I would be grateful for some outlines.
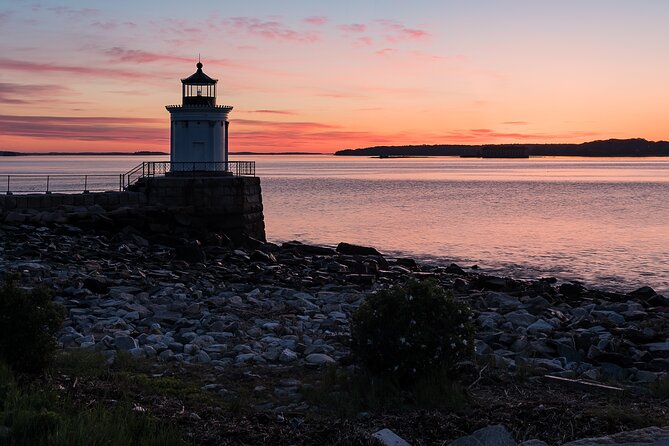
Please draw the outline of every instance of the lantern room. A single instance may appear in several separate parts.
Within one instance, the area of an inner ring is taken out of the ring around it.
[[[202,71],[203,64],[199,61],[196,66],[198,71],[186,78],[181,79],[182,85],[182,105],[191,105],[216,106],[216,85],[218,80],[210,77]]]

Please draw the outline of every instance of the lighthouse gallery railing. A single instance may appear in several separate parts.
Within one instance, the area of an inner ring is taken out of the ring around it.
[[[209,175],[213,173],[229,172],[232,176],[255,176],[255,161],[201,162],[160,162],[144,162],[124,174],[45,174],[41,175],[27,174],[0,174],[0,193],[12,194],[17,193],[54,193],[63,192],[67,193],[96,192],[116,190],[122,191],[142,178],[173,173],[193,177]]]

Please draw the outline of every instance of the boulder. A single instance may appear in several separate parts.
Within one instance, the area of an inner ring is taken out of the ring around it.
[[[609,436],[583,439],[570,442],[564,444],[561,446],[596,446],[600,445],[619,446],[667,446],[669,443],[669,428],[650,427],[642,429],[614,434]]]
[[[410,444],[396,434],[390,429],[385,428],[372,434],[372,437],[376,438],[379,442],[385,446],[410,446]]]
[[[116,336],[114,341],[114,345],[117,350],[128,351],[138,348],[138,344],[136,339],[135,339],[130,336],[124,335]]]
[[[564,296],[568,298],[576,298],[580,297],[582,293],[586,289],[579,283],[573,282],[571,283],[563,283],[559,288],[559,292]]]
[[[354,255],[367,255],[382,256],[376,249],[372,247],[368,247],[340,242],[337,247],[336,251],[341,254]]]
[[[550,333],[555,328],[550,323],[542,319],[540,319],[530,324],[527,328],[527,332],[532,334],[543,333]]]
[[[308,364],[317,365],[321,366],[322,365],[334,364],[337,362],[333,358],[328,355],[320,353],[313,353],[308,355],[305,359]]]
[[[525,310],[519,310],[507,313],[504,317],[507,321],[518,327],[527,327],[537,321],[537,317],[531,314]]]
[[[648,286],[643,286],[627,294],[637,299],[641,299],[643,300],[648,299],[656,295],[657,294],[654,289]]]
[[[336,255],[336,251],[330,248],[318,246],[308,245],[302,243],[297,241],[290,241],[282,244],[281,248],[284,249],[293,250],[301,254],[312,255]]]
[[[485,298],[486,302],[489,307],[498,308],[503,312],[518,310],[522,305],[518,298],[509,295],[504,293],[496,292],[488,292]]]

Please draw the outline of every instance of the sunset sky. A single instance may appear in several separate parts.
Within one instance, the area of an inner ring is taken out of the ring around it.
[[[179,1],[44,1],[0,0],[0,150],[35,151],[104,151],[169,150],[169,115],[163,106],[180,103],[180,79],[193,73],[200,52],[206,73],[218,79],[218,103],[232,105],[230,151],[300,151],[323,152],[374,145],[453,143],[578,142],[596,139],[641,137],[653,140],[669,139],[669,0],[443,0],[347,1],[309,0]]]

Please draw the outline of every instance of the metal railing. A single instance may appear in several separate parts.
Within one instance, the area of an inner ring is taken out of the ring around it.
[[[26,174],[0,174],[0,192],[10,195],[17,193],[48,193],[58,192],[83,193],[122,190],[123,180],[123,175],[115,174],[48,174],[44,175]]]
[[[173,174],[177,174],[185,176],[206,176],[215,173],[228,172],[234,176],[255,176],[255,161],[249,161],[207,162],[182,162],[160,161],[153,161],[149,162],[144,162],[122,175],[121,181],[122,189],[126,189],[133,184],[134,184],[142,178],[153,177],[158,175]]]
[[[201,162],[179,162],[157,161],[155,162],[143,162],[124,174],[44,174],[40,175],[30,174],[0,174],[0,193],[11,195],[17,193],[50,193],[54,192],[73,193],[81,193],[123,190],[136,183],[142,178],[153,177],[170,173],[194,177],[207,176],[213,173],[228,172],[234,176],[255,176],[255,161]]]

